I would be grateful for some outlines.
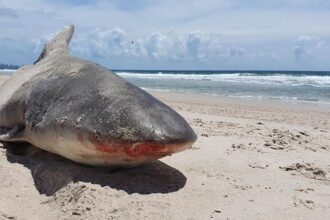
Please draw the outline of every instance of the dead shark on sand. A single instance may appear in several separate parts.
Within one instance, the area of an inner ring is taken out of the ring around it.
[[[197,139],[196,135],[185,119],[172,109],[146,92],[123,79],[106,68],[94,63],[76,58],[69,55],[69,44],[74,31],[74,26],[67,26],[49,42],[45,46],[40,56],[33,65],[23,66],[4,83],[0,89],[0,142],[27,142],[37,147],[80,163],[97,166],[136,166],[189,148]]]

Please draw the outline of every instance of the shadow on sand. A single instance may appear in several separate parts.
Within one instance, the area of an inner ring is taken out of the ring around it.
[[[90,167],[81,165],[56,155],[41,150],[37,150],[32,145],[24,146],[15,144],[6,144],[8,162],[21,164],[30,169],[37,189],[41,194],[45,194],[51,196],[71,182],[88,182],[94,184],[98,184],[102,186],[108,186],[112,188],[125,191],[129,194],[136,193],[144,194],[159,193],[168,193],[177,191],[185,186],[186,182],[186,177],[179,171],[159,161],[152,162],[135,168],[114,170],[108,168]],[[25,149],[29,149],[28,153]]]

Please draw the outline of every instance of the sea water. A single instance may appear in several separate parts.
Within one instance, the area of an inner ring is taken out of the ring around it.
[[[237,97],[263,99],[272,99],[289,100],[330,103],[330,72],[296,71],[123,71],[117,70],[116,73],[136,85],[143,88],[147,89],[165,91],[171,91],[187,93],[202,94],[218,96]]]

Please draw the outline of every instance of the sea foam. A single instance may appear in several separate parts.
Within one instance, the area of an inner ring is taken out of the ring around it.
[[[298,75],[277,73],[273,74],[266,75],[262,75],[254,73],[224,73],[216,74],[218,73],[206,74],[188,74],[182,73],[178,74],[174,73],[166,73],[160,72],[156,73],[124,72],[117,72],[117,74],[125,78],[155,79],[164,79],[187,80],[202,80],[220,82],[225,82],[259,84],[288,85],[297,86],[306,85],[304,86],[323,87],[330,87],[330,76],[308,75],[304,75],[302,74]]]

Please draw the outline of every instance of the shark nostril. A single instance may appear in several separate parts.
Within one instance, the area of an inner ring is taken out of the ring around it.
[[[93,136],[94,140],[98,143],[101,142],[101,133],[95,130],[93,132]]]
[[[143,143],[136,143],[132,145],[132,147],[125,148],[124,151],[128,156],[135,157],[143,155],[146,155],[151,154],[154,150],[155,148],[156,147],[151,144]]]

